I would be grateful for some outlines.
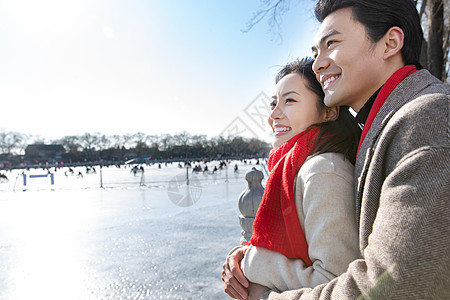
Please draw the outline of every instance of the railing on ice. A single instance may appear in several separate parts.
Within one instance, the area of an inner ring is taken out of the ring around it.
[[[241,229],[242,227],[241,234],[242,236],[240,241],[242,245],[250,240],[252,233],[253,223],[264,192],[264,188],[261,183],[264,177],[263,172],[259,171],[254,167],[245,173],[245,178],[248,184],[245,190],[240,194],[238,202],[238,206],[241,213],[239,217],[240,223]]]

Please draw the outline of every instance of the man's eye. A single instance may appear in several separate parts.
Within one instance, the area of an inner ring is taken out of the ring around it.
[[[335,43],[337,41],[333,40],[329,40],[331,41],[327,41],[327,47],[329,47]]]

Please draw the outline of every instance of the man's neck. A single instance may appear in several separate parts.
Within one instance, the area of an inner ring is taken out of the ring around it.
[[[381,88],[386,82],[394,73],[400,69],[405,66],[405,64],[402,59],[401,55],[394,58],[391,57],[390,61],[385,63],[383,68],[377,71],[384,75],[380,76],[379,80],[375,81],[378,83],[373,85],[373,89],[363,96],[361,97],[361,101],[351,106],[354,111],[358,113],[366,104],[369,99],[371,99],[372,95],[376,93],[377,95]]]
[[[366,101],[364,105],[357,113],[355,117],[355,120],[361,128],[363,128],[371,109],[376,98],[378,94],[382,87],[381,87],[374,93],[373,93],[371,97]]]

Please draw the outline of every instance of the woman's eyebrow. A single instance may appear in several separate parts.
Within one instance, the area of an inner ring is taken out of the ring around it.
[[[300,96],[301,95],[297,92],[292,90],[293,91],[288,91],[282,94],[282,97],[288,96],[287,95],[292,93],[296,94]]]

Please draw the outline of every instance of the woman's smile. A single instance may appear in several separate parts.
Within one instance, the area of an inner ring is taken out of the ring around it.
[[[292,128],[287,126],[274,125],[273,131],[273,135],[276,136],[287,134],[288,132],[292,130]]]

